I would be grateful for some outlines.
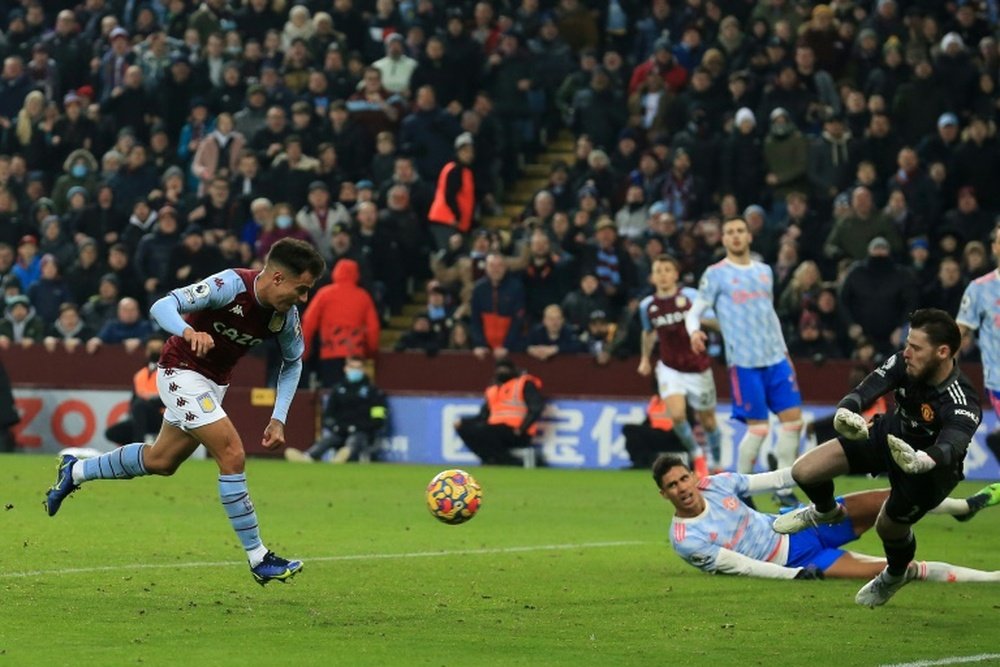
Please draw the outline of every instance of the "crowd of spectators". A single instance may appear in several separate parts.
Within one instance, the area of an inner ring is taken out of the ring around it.
[[[152,330],[146,308],[166,291],[227,267],[258,265],[273,242],[290,235],[314,242],[332,267],[345,257],[357,263],[358,284],[371,294],[384,321],[427,285],[428,303],[398,348],[470,349],[483,356],[524,350],[539,358],[587,350],[601,360],[638,353],[636,303],[646,294],[651,259],[666,251],[678,258],[689,286],[721,255],[720,222],[742,215],[754,234],[753,251],[774,269],[776,303],[793,354],[844,358],[886,353],[899,345],[904,315],[920,304],[956,311],[966,282],[993,269],[988,247],[1000,201],[1000,152],[996,138],[1000,65],[995,2],[906,0],[548,0],[457,2],[431,0],[0,0],[0,278],[6,300],[0,345],[139,346]],[[505,230],[483,229],[482,219],[502,214],[503,195],[552,140],[566,130],[574,137],[573,159],[551,163],[545,183]],[[427,217],[458,152],[475,179],[473,229],[431,234]]]

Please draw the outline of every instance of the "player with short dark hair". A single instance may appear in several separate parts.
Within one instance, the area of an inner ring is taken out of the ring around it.
[[[153,305],[149,312],[163,330],[171,334],[160,355],[157,387],[165,408],[162,428],[151,447],[136,442],[99,457],[80,461],[68,454],[60,457],[56,483],[48,490],[45,503],[50,517],[57,513],[64,499],[84,482],[96,479],[125,479],[152,474],[171,475],[203,443],[218,464],[220,501],[247,554],[253,578],[262,585],[273,580],[285,581],[302,569],[302,561],[283,559],[264,547],[245,477],[245,455],[241,437],[221,406],[233,368],[243,355],[266,338],[277,337],[282,356],[274,408],[260,444],[269,450],[285,445],[284,424],[301,375],[304,346],[297,304],[305,304],[310,290],[325,268],[324,260],[310,243],[288,238],[280,240],[270,249],[263,270],[228,269],[191,285],[171,291]]]
[[[766,473],[748,475],[725,473],[698,479],[678,456],[660,455],[653,464],[652,474],[662,497],[671,502],[675,509],[671,527],[671,545],[682,559],[705,572],[782,579],[844,578],[869,579],[885,568],[886,560],[844,550],[844,545],[855,540],[872,527],[890,491],[885,489],[853,493],[838,499],[845,509],[845,515],[836,525],[823,524],[793,535],[780,535],[770,528],[776,516],[751,509],[738,498],[751,493],[786,487],[794,483],[789,468]],[[905,579],[950,582],[1000,582],[1000,572],[986,572],[939,562],[914,561],[907,564]],[[998,482],[965,499],[945,498],[931,512],[951,515],[962,522],[968,520],[982,509],[1000,503],[1000,486]]]
[[[891,488],[875,526],[886,553],[887,566],[857,593],[856,603],[871,607],[885,604],[897,590],[907,583],[906,570],[916,551],[916,543],[911,527],[927,512],[939,504],[963,477],[963,459],[981,420],[980,396],[954,360],[962,339],[957,325],[948,313],[935,309],[922,309],[911,314],[905,349],[888,358],[839,403],[833,422],[839,436],[800,457],[792,467],[792,475],[813,504],[779,517],[774,524],[775,532],[792,533],[821,524],[837,522],[844,516],[844,507],[835,500],[833,478],[845,474],[887,474]],[[877,415],[869,425],[861,415],[861,411],[892,390],[896,407],[892,414]]]
[[[733,418],[746,422],[747,429],[739,444],[737,471],[750,473],[760,449],[769,432],[769,412],[778,416],[780,426],[775,448],[779,467],[789,467],[795,459],[800,444],[802,427],[801,398],[794,369],[789,359],[781,325],[774,307],[774,276],[770,266],[753,258],[750,248],[752,237],[748,223],[741,218],[731,218],[723,223],[722,243],[726,250],[726,258],[708,267],[700,279],[698,300],[687,312],[685,323],[694,353],[703,352],[706,347],[706,335],[701,329],[701,313],[708,308],[714,309],[723,336],[731,386]],[[799,503],[791,491],[785,490],[776,494],[775,500],[784,506],[795,506]]]

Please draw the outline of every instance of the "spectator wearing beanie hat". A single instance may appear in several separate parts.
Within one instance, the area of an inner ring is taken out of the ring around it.
[[[29,347],[36,343],[41,342],[44,334],[45,324],[36,314],[28,296],[22,294],[7,298],[4,316],[0,321],[0,350],[8,350],[14,345]]]
[[[763,141],[757,130],[757,123],[753,110],[743,106],[736,113],[733,130],[723,143],[720,176],[722,192],[734,194],[739,203],[752,202],[759,198],[764,185],[765,171],[763,156]]]

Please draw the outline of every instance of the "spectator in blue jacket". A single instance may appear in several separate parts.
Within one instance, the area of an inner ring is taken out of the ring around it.
[[[566,323],[560,305],[552,304],[544,308],[542,322],[533,327],[528,338],[527,353],[533,357],[545,361],[559,354],[572,354],[586,351],[586,347],[575,334],[573,328]]]
[[[130,353],[142,346],[152,332],[152,325],[148,320],[141,317],[138,300],[127,296],[119,301],[117,309],[117,316],[107,321],[103,326],[96,337],[90,339],[87,343],[86,348],[89,353],[94,353],[103,344],[123,344],[126,351]]]

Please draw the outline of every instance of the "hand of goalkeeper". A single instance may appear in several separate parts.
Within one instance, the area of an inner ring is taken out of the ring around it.
[[[936,462],[923,450],[914,450],[908,443],[889,433],[887,440],[892,457],[903,471],[912,474],[919,474],[928,472],[936,466]]]
[[[841,435],[850,440],[862,440],[868,437],[868,427],[865,418],[861,415],[845,408],[838,408],[835,414],[833,424],[835,430]]]

